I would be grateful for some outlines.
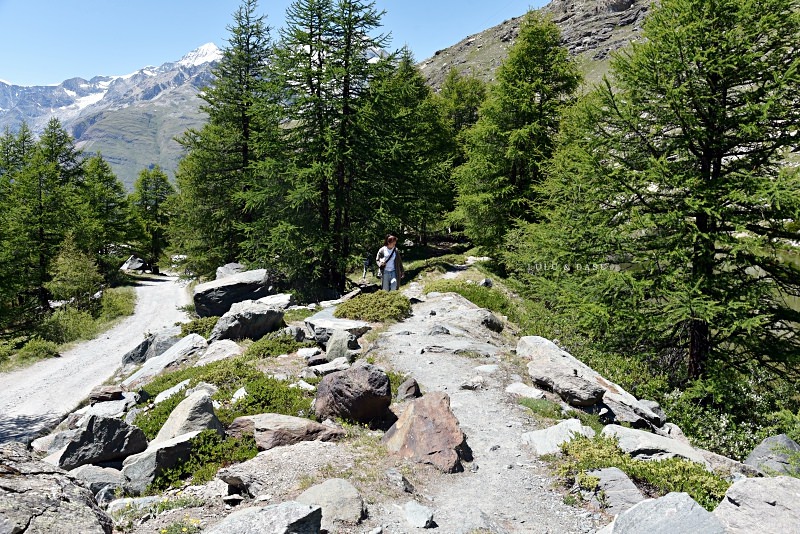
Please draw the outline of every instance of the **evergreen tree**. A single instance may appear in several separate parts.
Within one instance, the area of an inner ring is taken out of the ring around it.
[[[93,295],[100,289],[103,279],[94,260],[91,256],[78,249],[74,240],[70,235],[63,242],[59,253],[53,260],[51,268],[51,280],[44,284],[55,299],[68,301],[68,305],[81,310],[89,310]]]
[[[458,189],[456,219],[463,223],[467,236],[476,244],[493,254],[501,250],[506,232],[511,228],[516,220],[531,220],[530,204],[534,196],[534,186],[543,180],[543,165],[551,156],[562,110],[571,100],[580,80],[576,66],[561,43],[558,27],[535,12],[529,12],[522,23],[518,37],[497,73],[497,84],[491,88],[489,98],[480,108],[478,121],[465,135],[466,163],[454,171]]]
[[[626,353],[648,352],[657,363],[693,379],[734,369],[748,374],[753,364],[782,374],[791,372],[800,355],[798,299],[800,295],[800,272],[787,258],[794,254],[789,244],[800,239],[795,221],[800,217],[800,175],[785,167],[784,155],[797,147],[796,134],[800,125],[800,60],[796,48],[800,31],[800,17],[793,0],[714,0],[663,0],[644,25],[644,39],[612,62],[613,78],[590,95],[570,119],[543,193],[550,198],[541,213],[543,224],[524,226],[511,244],[514,248],[507,258],[521,274],[533,266],[555,264],[560,268],[526,278],[550,294],[555,305],[580,310],[581,319],[613,347]],[[594,269],[604,263],[614,268]]]
[[[150,169],[145,169],[141,171],[134,185],[134,190],[129,199],[130,205],[134,215],[141,224],[140,244],[144,258],[154,273],[158,272],[157,264],[167,245],[166,236],[166,231],[170,218],[168,199],[175,192],[165,173],[157,165]]]
[[[442,85],[439,94],[441,108],[446,120],[454,135],[459,141],[459,153],[454,163],[455,167],[465,162],[463,133],[476,123],[479,117],[478,112],[486,98],[487,86],[482,80],[473,75],[465,76],[453,68],[449,72]]]
[[[180,163],[176,179],[179,191],[175,206],[175,218],[170,232],[175,246],[188,256],[188,267],[198,274],[212,274],[218,265],[240,260],[240,245],[243,240],[242,225],[250,222],[250,215],[245,211],[243,194],[251,188],[250,167],[253,163],[255,138],[264,124],[259,124],[254,111],[264,97],[262,93],[268,86],[269,76],[268,65],[271,54],[270,28],[265,24],[266,17],[257,15],[257,0],[245,0],[234,15],[234,23],[228,27],[230,37],[222,58],[213,71],[215,79],[200,95],[205,102],[201,109],[208,114],[208,122],[201,130],[190,130],[180,139],[188,154]]]

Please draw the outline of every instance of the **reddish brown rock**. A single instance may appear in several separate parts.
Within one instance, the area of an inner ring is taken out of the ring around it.
[[[464,470],[461,461],[472,461],[472,456],[464,434],[461,430],[458,421],[450,408],[450,400],[448,395],[442,392],[431,392],[412,402],[385,435],[382,441],[389,451],[402,457],[433,465],[447,474]]]
[[[106,386],[97,386],[90,392],[89,399],[91,404],[99,402],[103,402],[119,400],[123,399],[124,390],[121,386],[115,385],[110,385]]]
[[[344,436],[345,432],[341,429],[320,424],[307,419],[278,414],[267,413],[255,415],[239,417],[234,420],[227,430],[228,434],[235,437],[241,437],[247,435],[253,435],[259,450],[266,450],[276,447],[290,445],[304,441],[330,441],[338,439]]]
[[[364,423],[368,423],[385,418],[391,403],[391,392],[389,379],[385,372],[377,367],[360,361],[349,369],[332,373],[325,376],[318,386],[314,407],[316,416],[321,420],[338,417],[349,420]]]

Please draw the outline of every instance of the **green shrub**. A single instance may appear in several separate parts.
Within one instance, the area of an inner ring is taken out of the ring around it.
[[[168,418],[172,411],[185,397],[182,393],[178,393],[155,405],[150,411],[138,413],[134,420],[134,425],[140,428],[144,433],[148,440],[154,439]]]
[[[281,333],[277,335],[269,335],[255,342],[248,347],[244,354],[246,358],[261,359],[278,356],[284,354],[290,354],[296,352],[299,348],[314,346],[314,342],[297,342],[292,336],[288,336]]]
[[[411,304],[407,297],[397,291],[386,291],[380,290],[374,293],[360,295],[339,305],[334,312],[334,317],[361,320],[372,322],[399,321],[411,315]]]
[[[307,392],[299,388],[290,388],[288,383],[262,374],[259,378],[248,380],[243,386],[247,395],[227,407],[223,406],[217,412],[218,417],[223,424],[228,425],[238,417],[263,413],[276,413],[300,417],[310,417],[312,413],[311,408],[312,399]]]
[[[0,341],[0,364],[3,364],[9,361],[14,352],[13,347],[11,343],[6,341]]]
[[[132,315],[134,313],[136,304],[136,293],[133,287],[118,287],[105,290],[100,301],[101,308],[100,319],[104,321],[110,321],[118,318]]]
[[[258,451],[253,436],[246,436],[242,438],[222,437],[214,430],[206,430],[197,435],[192,441],[192,448],[189,458],[185,461],[172,468],[166,469],[159,474],[148,488],[148,493],[154,493],[182,485],[183,480],[190,478],[193,484],[203,484],[210,481],[221,467],[246,461],[256,456]]]
[[[656,461],[643,461],[633,459],[619,448],[615,439],[598,435],[594,438],[577,437],[561,446],[565,461],[558,467],[559,475],[565,478],[568,486],[574,484],[579,477],[585,477],[585,471],[609,467],[616,467],[626,473],[636,485],[660,496],[670,492],[686,492],[703,507],[710,511],[718,505],[730,485],[727,481],[715,474],[708,471],[703,465],[683,459],[673,458]]]
[[[59,356],[57,344],[51,341],[45,340],[39,337],[34,337],[26,343],[17,353],[17,358],[24,361],[30,361],[53,358]]]
[[[98,326],[95,320],[89,312],[69,306],[63,306],[54,312],[41,323],[39,331],[43,339],[59,344],[85,339],[90,339],[96,335],[98,330]]]
[[[396,398],[400,384],[401,384],[408,378],[407,375],[391,370],[384,370],[389,378],[391,390],[391,397],[392,399]]]
[[[205,338],[209,338],[219,318],[220,317],[213,316],[207,317],[195,319],[187,323],[180,323],[181,329],[181,336],[184,337],[193,333],[197,334]]]

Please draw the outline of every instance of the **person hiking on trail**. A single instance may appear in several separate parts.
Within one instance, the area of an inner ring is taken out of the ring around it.
[[[378,252],[376,256],[376,261],[379,268],[382,282],[382,289],[386,291],[397,290],[399,283],[399,279],[403,278],[404,274],[401,257],[399,252],[396,247],[397,239],[394,235],[388,235],[383,246]]]

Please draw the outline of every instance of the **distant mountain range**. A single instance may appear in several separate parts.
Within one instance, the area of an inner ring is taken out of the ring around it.
[[[155,67],[150,66],[124,76],[97,76],[88,81],[81,78],[73,78],[52,86],[16,86],[0,81],[0,131],[8,127],[14,132],[24,120],[38,136],[52,117],[57,117],[76,140],[78,147],[91,154],[100,152],[129,190],[142,169],[157,163],[172,176],[182,153],[182,147],[173,139],[189,128],[202,126],[206,118],[198,109],[202,102],[197,96],[198,91],[212,81],[211,68],[223,55],[216,45],[208,43],[185,55],[182,59]]]
[[[210,42],[185,55],[181,60],[143,69],[125,76],[98,76],[88,80],[74,78],[53,86],[16,86],[0,81],[0,132],[9,127],[14,131],[24,120],[38,135],[52,116],[58,117],[86,154],[101,153],[129,190],[142,169],[157,163],[172,177],[182,154],[182,148],[174,139],[188,129],[202,126],[206,117],[198,110],[202,102],[197,96],[200,89],[212,81],[211,69],[223,54]],[[609,54],[638,38],[642,22],[651,0],[553,0],[542,9],[560,26],[564,43],[576,57],[589,82],[597,80],[608,68]],[[469,37],[423,61],[419,65],[431,86],[437,90],[450,68],[473,73],[488,81],[492,80],[496,69],[502,62],[518,34],[521,16]]]

